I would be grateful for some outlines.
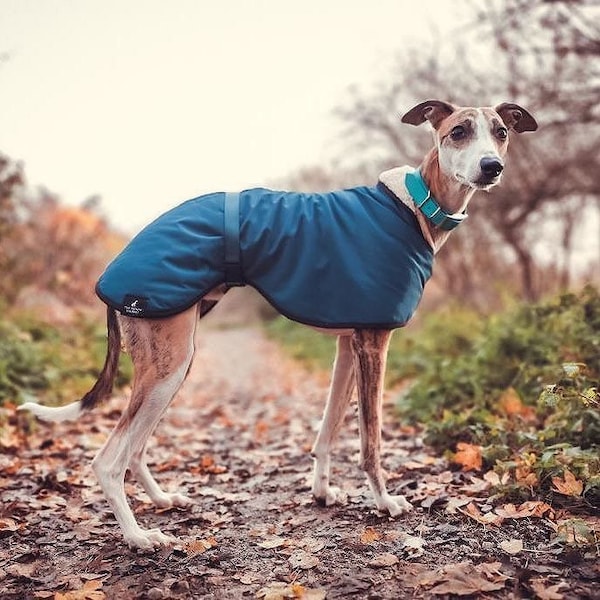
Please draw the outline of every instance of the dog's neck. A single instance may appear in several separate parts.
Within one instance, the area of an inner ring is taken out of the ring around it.
[[[433,196],[445,211],[451,214],[464,212],[475,190],[449,177],[442,172],[439,166],[437,149],[433,148],[425,157],[419,168],[422,175]],[[416,217],[424,237],[436,254],[448,238],[451,232],[442,229],[434,225],[419,211],[406,187],[404,180],[407,173],[413,171],[412,167],[405,166],[391,169],[380,174],[379,180],[404,204],[409,207]]]

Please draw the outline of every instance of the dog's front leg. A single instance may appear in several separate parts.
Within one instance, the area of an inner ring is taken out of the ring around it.
[[[358,392],[359,424],[361,443],[361,467],[366,473],[369,484],[374,496],[376,505],[379,510],[388,512],[393,517],[413,508],[403,496],[392,496],[388,494],[380,461],[382,414],[382,404],[386,361],[391,332],[386,330],[363,330],[354,330],[352,344]]]
[[[352,353],[349,335],[339,335],[337,342],[337,350],[329,393],[322,422],[312,452],[315,459],[313,486],[312,490],[314,498],[319,502],[329,506],[343,499],[343,494],[337,489],[331,487],[329,483],[331,446],[338,434],[344,419],[352,394],[355,384]]]

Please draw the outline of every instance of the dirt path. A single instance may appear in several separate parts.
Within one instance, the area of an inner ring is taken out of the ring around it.
[[[346,506],[325,508],[315,505],[310,496],[311,446],[322,410],[327,382],[282,357],[277,347],[254,328],[201,329],[197,357],[186,384],[157,431],[149,450],[151,468],[165,489],[180,490],[197,501],[191,510],[155,510],[133,481],[126,487],[139,522],[179,537],[182,544],[147,555],[128,551],[92,476],[89,462],[113,425],[125,399],[116,397],[103,409],[74,423],[38,427],[28,439],[29,450],[1,457],[2,515],[0,522],[0,599],[59,598],[73,600],[191,598],[237,599],[242,598],[328,598],[417,598],[462,596],[507,598],[536,597],[537,590],[550,590],[545,598],[592,598],[592,580],[599,575],[592,559],[550,544],[554,530],[544,519],[520,519],[497,529],[460,513],[469,499],[485,501],[468,475],[450,470],[444,460],[427,454],[413,431],[399,429],[389,414],[386,418],[384,460],[390,476],[388,488],[404,492],[417,508],[408,516],[395,521],[375,511],[357,464],[358,452],[357,426],[352,409],[334,458],[334,483],[342,486],[350,497]],[[508,553],[499,544],[518,537],[530,552]],[[468,496],[453,507],[447,500]]]

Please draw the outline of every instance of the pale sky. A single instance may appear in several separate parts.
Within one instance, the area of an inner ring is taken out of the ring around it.
[[[0,0],[0,53],[9,57],[0,64],[0,151],[24,162],[29,184],[45,186],[68,203],[77,204],[94,194],[100,194],[104,211],[114,225],[130,234],[176,203],[209,191],[240,189],[268,184],[300,167],[318,164],[340,153],[339,124],[331,110],[348,99],[348,88],[354,84],[365,90],[389,76],[396,55],[408,45],[421,44],[425,50],[472,15],[456,11],[460,3],[443,0],[171,0]]]

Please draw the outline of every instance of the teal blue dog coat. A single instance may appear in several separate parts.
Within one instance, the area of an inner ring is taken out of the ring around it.
[[[282,314],[295,321],[324,328],[396,328],[404,325],[415,311],[432,270],[433,252],[423,237],[414,214],[382,185],[316,194],[281,192],[258,188],[235,194],[213,193],[190,200],[169,211],[142,230],[112,262],[98,281],[96,292],[104,302],[126,315],[137,317],[164,317],[176,314],[192,306],[219,284],[249,285],[255,288]]]

